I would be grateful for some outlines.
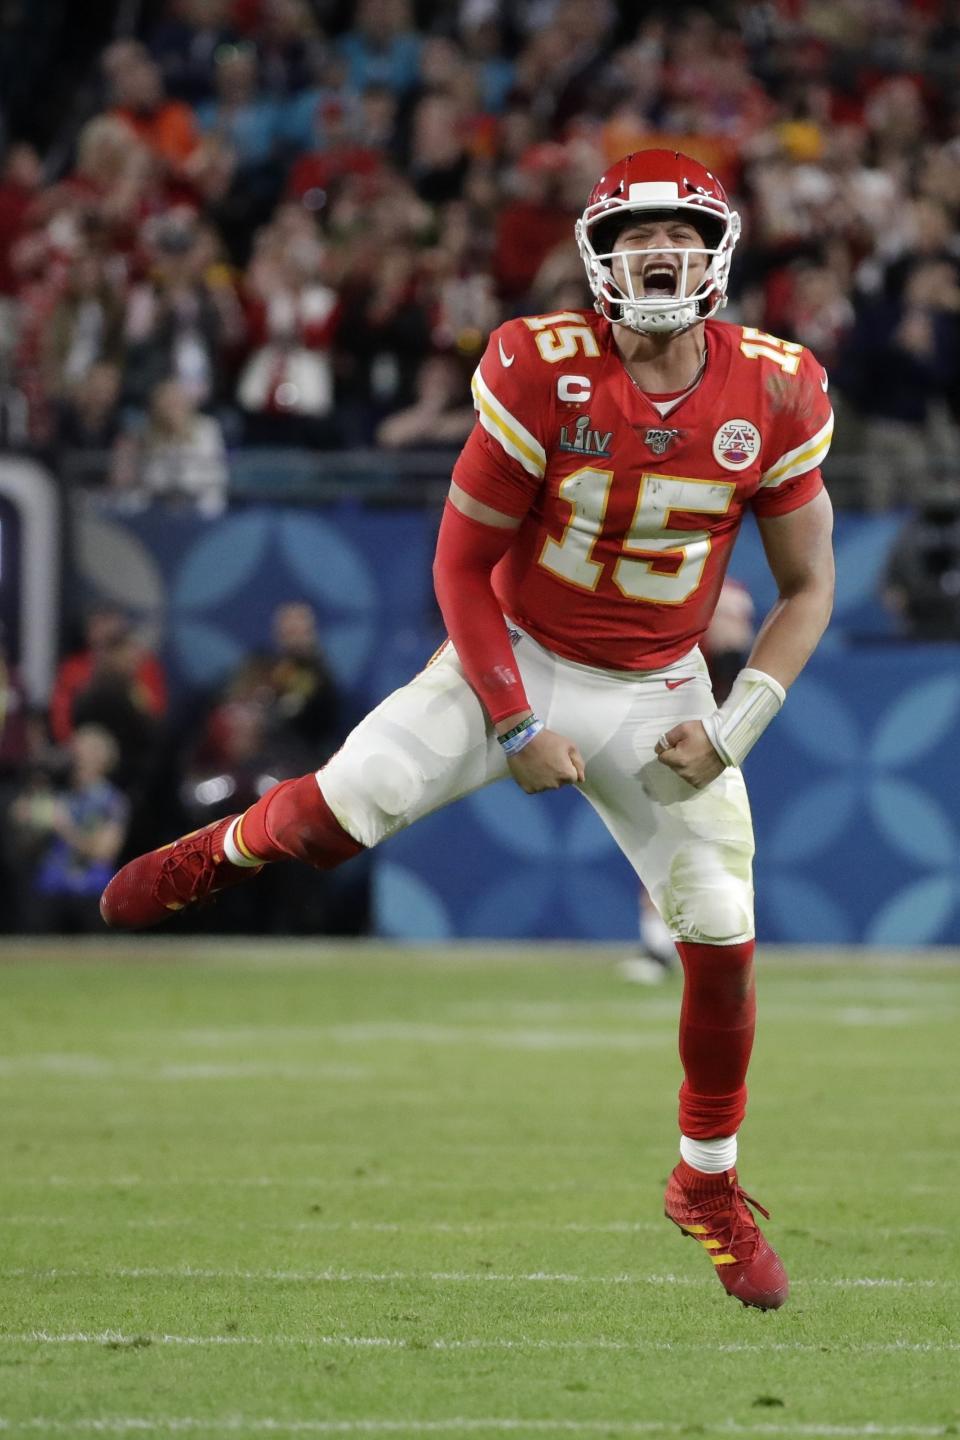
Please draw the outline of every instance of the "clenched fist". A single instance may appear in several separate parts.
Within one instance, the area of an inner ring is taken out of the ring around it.
[[[700,721],[688,721],[676,725],[658,740],[655,747],[658,760],[696,789],[704,788],[727,767],[711,743]]]

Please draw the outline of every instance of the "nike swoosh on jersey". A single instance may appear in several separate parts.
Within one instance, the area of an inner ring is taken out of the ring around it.
[[[509,368],[514,362],[515,358],[515,354],[508,357],[505,352],[501,341],[498,337],[498,345],[501,362],[504,368]]]
[[[666,680],[665,683],[668,689],[673,690],[693,680],[696,677],[690,676],[674,680]]]

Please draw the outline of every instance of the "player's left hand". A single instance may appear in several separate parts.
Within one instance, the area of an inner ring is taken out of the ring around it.
[[[658,739],[655,748],[658,760],[695,788],[703,788],[720,775],[726,766],[711,743],[700,721],[687,721],[675,726]]]

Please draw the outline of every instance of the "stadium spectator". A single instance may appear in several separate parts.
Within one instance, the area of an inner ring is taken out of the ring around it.
[[[46,225],[38,237],[46,246],[41,255],[48,261],[72,257],[85,237],[91,237],[106,255],[119,254],[128,258],[136,247],[138,227],[146,217],[161,211],[166,200],[151,153],[128,126],[115,116],[99,115],[87,122],[79,134],[75,169],[65,180],[46,193],[37,217]]]
[[[417,104],[413,113],[409,163],[409,173],[417,194],[427,204],[438,206],[461,197],[470,166],[465,119],[460,100],[448,93],[437,91],[425,95]]]
[[[775,293],[773,282],[768,286],[761,328],[777,334],[787,334],[822,357],[825,368],[831,374],[855,320],[855,311],[841,277],[831,265],[809,260],[801,260],[777,272]]]
[[[219,422],[212,416],[199,414],[188,392],[178,380],[162,381],[151,394],[147,427],[143,435],[135,486],[142,496],[189,504],[208,517],[221,513],[226,506],[228,475],[225,443]]]
[[[943,199],[925,195],[919,195],[904,206],[893,225],[886,231],[874,257],[862,265],[857,274],[858,289],[864,293],[879,293],[893,299],[900,298],[911,273],[919,264],[926,262],[941,262],[953,269],[953,285],[960,283],[960,242],[951,213]]]
[[[305,601],[290,601],[278,606],[272,617],[273,648],[268,655],[268,726],[275,741],[287,750],[297,748],[303,753],[332,753],[342,738],[339,732],[340,703],[337,685],[323,650],[314,609]]]
[[[864,418],[864,444],[870,460],[866,473],[864,500],[872,508],[883,508],[898,501],[922,498],[908,488],[922,456],[925,466],[947,461],[958,453],[956,429],[949,419],[947,405],[960,379],[960,295],[955,270],[949,262],[933,259],[917,262],[906,280],[902,295],[871,299],[861,306],[838,377]]]
[[[128,627],[96,651],[89,681],[74,697],[71,718],[76,729],[92,724],[108,732],[116,742],[117,754],[112,772],[117,785],[136,801],[141,800],[153,778],[163,738],[155,695],[145,689],[141,677],[150,658],[134,627]]]
[[[278,776],[268,746],[266,712],[254,693],[243,697],[237,694],[214,707],[198,743],[186,760],[181,797],[188,824],[194,826],[205,824],[217,806],[236,800],[241,804],[244,797],[258,797]]]
[[[461,9],[459,36],[465,56],[475,74],[480,106],[484,113],[499,116],[503,111],[514,87],[516,68],[514,59],[507,51],[500,23],[490,10],[471,13],[471,7],[466,6]]]
[[[299,93],[308,86],[326,54],[325,40],[317,26],[309,0],[264,0],[257,31],[256,48],[262,84],[268,94],[281,97]]]
[[[590,309],[591,298],[584,277],[582,263],[574,247],[561,245],[550,252],[535,275],[529,294],[531,313],[543,314],[568,310]]]
[[[893,547],[884,585],[884,601],[896,617],[901,633],[916,641],[956,641],[960,636],[960,499],[956,487],[941,484],[938,493],[932,488],[913,514],[906,519]]]
[[[284,135],[290,143],[306,151],[297,158],[290,169],[287,185],[288,196],[301,202],[312,212],[322,211],[327,204],[330,187],[347,177],[364,177],[374,175],[384,167],[393,148],[396,119],[396,102],[391,92],[383,88],[368,90],[356,105],[335,96],[312,102],[309,131],[300,136],[300,117],[296,117]]]
[[[18,242],[27,229],[29,215],[43,182],[42,163],[35,148],[24,143],[10,145],[4,158],[0,180],[0,301],[17,293],[19,279],[14,264],[13,255]]]
[[[417,252],[413,244],[398,235],[387,247],[370,254],[368,270],[356,263],[344,288],[339,344],[343,401],[339,408],[346,444],[370,444],[380,421],[392,412],[415,403],[418,363],[431,346],[432,318],[423,293]],[[414,199],[404,187],[399,187],[399,198]],[[408,206],[407,215],[414,220],[416,212]]]
[[[210,772],[229,767],[234,706],[256,710],[259,720],[258,744],[263,768],[275,775],[296,773],[301,761],[315,753],[331,754],[341,741],[339,689],[322,647],[315,611],[306,601],[287,601],[276,608],[271,619],[271,647],[251,653],[228,679],[211,708],[204,729],[204,735],[193,761]]]
[[[453,356],[435,355],[422,362],[417,377],[417,397],[414,405],[395,412],[382,421],[375,434],[376,445],[388,449],[444,447],[462,445],[476,420],[473,406],[466,398],[468,391],[461,366]]]
[[[325,253],[310,214],[293,206],[281,207],[271,225],[259,235],[247,278],[248,330],[254,348],[240,378],[237,395],[245,417],[247,442],[258,444],[330,444],[337,436],[333,420],[333,373],[331,350],[340,320],[337,293],[323,281]]]
[[[260,91],[257,58],[252,47],[243,45],[221,47],[216,56],[214,76],[216,97],[197,105],[196,116],[201,132],[215,134],[233,150],[244,183],[265,182],[276,146],[278,118],[276,105]],[[277,185],[275,174],[272,182]]]
[[[17,667],[11,663],[5,636],[0,629],[0,792],[28,763],[37,758],[43,747],[42,732],[38,731],[36,714],[31,707]]]
[[[553,143],[536,144],[525,152],[516,171],[515,196],[500,207],[496,221],[492,267],[500,295],[505,302],[519,305],[545,260],[555,249],[572,250],[572,232],[575,215],[566,204],[564,179],[569,160],[563,147]]]
[[[176,210],[163,217],[148,235],[153,262],[151,275],[130,289],[126,314],[126,346],[124,398],[132,406],[145,411],[154,387],[166,378],[176,378],[199,407],[210,403],[218,396],[223,384],[222,360],[223,314],[204,272],[209,258],[191,213]]]
[[[215,58],[219,49],[236,41],[237,36],[230,19],[231,8],[230,0],[178,0],[169,7],[170,13],[154,28],[149,41],[149,51],[160,69],[167,89],[171,95],[192,105],[209,98],[213,93]]]
[[[58,402],[97,365],[102,363],[115,368],[122,360],[124,311],[122,300],[110,282],[103,257],[94,249],[86,247],[74,256],[66,274],[62,291],[45,327],[44,344],[44,375],[46,396]]]
[[[125,643],[132,635],[132,622],[122,611],[112,605],[99,605],[89,611],[84,626],[83,646],[62,659],[55,674],[51,695],[49,713],[50,732],[56,744],[65,746],[79,721],[76,710],[78,699],[88,691],[102,663],[102,657],[115,646]],[[164,670],[158,658],[144,646],[139,646],[136,665],[131,682],[137,706],[158,721],[165,716],[168,704],[167,686]]]
[[[68,484],[97,489],[118,480],[123,471],[125,441],[119,406],[122,373],[117,365],[102,361],[93,364],[69,389],[58,409],[54,439],[60,467]]]
[[[602,78],[607,34],[614,16],[613,6],[606,0],[588,7],[577,0],[561,0],[548,22],[531,31],[517,59],[511,103],[521,103],[530,110],[536,122],[554,135],[560,136],[574,117],[584,112],[591,113],[603,98]]]
[[[342,741],[340,692],[323,651],[313,608],[304,601],[288,601],[276,607],[271,622],[271,647],[251,654],[228,680],[208,713],[200,738],[186,760],[181,799],[187,827],[203,825],[223,804],[253,804],[275,781],[297,774],[315,753],[330,756]],[[332,928],[354,934],[364,926],[367,881],[344,888],[338,881],[301,872],[300,867],[280,867],[253,904],[248,895],[232,897],[214,916],[213,928],[242,933],[321,933]]]
[[[33,775],[9,809],[17,867],[24,879],[21,888],[21,928],[33,933],[93,933],[100,927],[98,897],[101,886],[114,872],[124,841],[129,818],[129,801],[109,778],[118,761],[118,746],[108,731],[89,723],[76,729],[69,742],[69,775],[64,785],[51,784],[40,771]]]
[[[31,706],[17,667],[11,662],[5,635],[0,628],[0,816],[8,818],[11,802],[24,789],[25,777],[39,769],[50,748],[46,732],[45,716]],[[15,933],[20,923],[20,893],[16,838],[9,823],[0,834],[0,933]]]
[[[270,698],[269,657],[259,656],[243,667],[229,687],[230,695],[215,707],[199,744],[187,760],[179,794],[186,827],[203,826],[225,804],[252,804],[280,778],[293,774],[300,749],[289,747],[289,735],[280,734],[271,715],[274,698]],[[234,934],[289,934],[360,933],[365,926],[367,902],[366,877],[361,875],[353,885],[344,886],[340,877],[313,874],[298,866],[279,866],[263,876],[264,883],[257,892],[243,890],[225,897],[205,916],[199,917],[199,928]],[[279,622],[281,630],[307,638],[313,619],[298,620],[295,611],[309,612],[309,606],[291,605],[280,608],[287,616]],[[313,702],[308,701],[299,718],[306,719]],[[323,744],[333,746],[331,734]],[[302,656],[297,668],[303,676]],[[296,690],[286,692],[289,700]]]
[[[178,178],[187,174],[190,159],[197,146],[197,130],[194,111],[182,101],[168,99],[165,94],[162,72],[141,47],[121,41],[105,66],[109,77],[112,103],[111,116],[122,122],[152,154],[171,177]]]
[[[408,0],[359,0],[353,27],[339,39],[338,48],[348,67],[348,82],[354,91],[361,92],[373,85],[384,85],[401,98],[413,90],[419,79],[422,39],[413,28],[411,11]]]

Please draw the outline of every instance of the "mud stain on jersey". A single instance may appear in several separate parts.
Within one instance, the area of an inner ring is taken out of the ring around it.
[[[777,413],[793,413],[802,418],[813,417],[817,400],[817,396],[807,384],[796,384],[796,378],[778,372],[766,375],[765,386],[771,407]]]

